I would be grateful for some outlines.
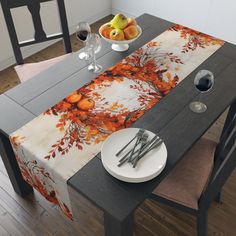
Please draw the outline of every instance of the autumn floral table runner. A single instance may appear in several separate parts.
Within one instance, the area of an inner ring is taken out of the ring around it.
[[[72,219],[72,213],[67,186],[67,180],[99,153],[103,141],[113,132],[128,127],[165,96],[179,83],[203,62],[223,45],[223,41],[179,25],[175,25],[106,71],[91,82],[80,88],[11,135],[11,141],[20,169],[25,180],[43,195],[49,201],[60,206],[65,215]]]

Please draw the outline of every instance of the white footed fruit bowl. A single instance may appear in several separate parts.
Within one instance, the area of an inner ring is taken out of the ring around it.
[[[109,43],[113,45],[111,46],[114,51],[123,52],[123,51],[127,51],[129,48],[129,44],[133,42],[141,36],[142,32],[142,30],[140,26],[138,24],[137,26],[139,33],[137,37],[133,39],[129,40],[121,40],[123,41],[112,40],[105,37],[101,34],[101,28],[100,26],[99,32],[100,36]]]

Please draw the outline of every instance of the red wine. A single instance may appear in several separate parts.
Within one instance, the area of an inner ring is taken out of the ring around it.
[[[212,81],[211,76],[207,75],[204,76],[198,80],[198,81],[195,85],[198,90],[204,92],[209,90],[213,85],[213,79]]]
[[[76,34],[76,35],[80,40],[85,41],[86,41],[86,40],[88,36],[89,32],[85,30],[80,30],[82,31],[78,31]]]

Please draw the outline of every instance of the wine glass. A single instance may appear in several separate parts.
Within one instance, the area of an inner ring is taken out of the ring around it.
[[[206,111],[207,110],[207,106],[199,100],[201,100],[201,98],[202,94],[208,92],[212,89],[214,82],[214,75],[211,71],[205,70],[200,70],[195,77],[194,82],[194,84],[197,89],[200,93],[198,101],[197,101],[190,103],[190,106],[189,106],[192,111],[196,113],[202,113]]]
[[[88,70],[94,73],[98,73],[102,71],[102,66],[97,63],[96,57],[96,53],[97,53],[101,50],[102,46],[101,39],[99,35],[94,33],[93,33],[88,37],[87,44],[88,50],[92,56],[93,60],[93,62],[88,66]]]
[[[88,52],[87,53],[85,49],[86,47],[86,43],[89,36],[91,32],[91,29],[88,23],[86,22],[81,22],[77,25],[76,32],[76,36],[78,40],[83,42],[84,46],[83,52],[82,52],[78,55],[81,60],[88,60],[92,57],[91,56]]]

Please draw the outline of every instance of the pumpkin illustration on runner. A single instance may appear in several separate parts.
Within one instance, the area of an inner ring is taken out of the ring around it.
[[[74,92],[73,93],[66,97],[66,101],[70,103],[76,103],[80,101],[82,97],[82,95],[80,93]]]
[[[95,104],[95,103],[92,99],[88,98],[83,98],[85,99],[80,100],[77,105],[79,109],[87,111],[85,110],[89,110],[93,108]]]

